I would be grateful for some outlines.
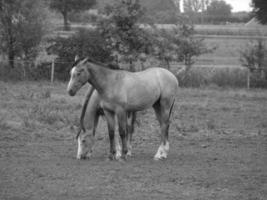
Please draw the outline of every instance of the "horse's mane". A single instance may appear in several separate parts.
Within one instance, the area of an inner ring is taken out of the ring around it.
[[[86,62],[90,62],[104,67],[110,69],[118,70],[122,70],[119,66],[118,64],[112,63],[105,63],[98,61],[95,60],[89,57],[83,57],[85,58],[81,58],[75,61],[72,66],[73,67],[75,66],[83,60],[86,59]]]

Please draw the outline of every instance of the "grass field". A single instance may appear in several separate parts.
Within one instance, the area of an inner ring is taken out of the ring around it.
[[[267,36],[267,28],[266,26],[258,25],[247,26],[244,24],[231,24],[227,25],[195,25],[195,29],[197,34],[206,35],[218,35],[237,36],[252,36],[250,37],[259,36]]]
[[[165,199],[234,200],[238,199],[247,200],[265,200],[267,196],[267,117],[267,94],[265,90],[256,90],[192,89],[179,89],[170,129],[170,153],[167,160],[155,162],[152,158],[159,144],[158,127],[152,110],[145,111],[138,113],[137,118],[139,122],[134,136],[133,149],[134,156],[124,163],[113,161],[107,161],[109,145],[105,122],[101,119],[97,134],[96,147],[91,160],[79,161],[75,159],[76,149],[76,142],[70,126],[77,123],[86,87],[82,89],[76,97],[69,97],[66,93],[66,84],[58,83],[51,85],[45,82],[28,82],[10,83],[0,82],[0,199],[65,199]]]
[[[240,57],[240,51],[244,49],[248,43],[252,41],[256,41],[255,39],[243,38],[241,36],[237,37],[233,37],[229,36],[225,37],[216,36],[212,37],[206,37],[206,39],[204,35],[205,40],[204,41],[207,47],[210,48],[216,48],[213,52],[208,54],[204,54],[197,58],[196,65],[210,65],[215,67],[218,66],[222,66],[226,65],[231,66],[241,66]],[[266,38],[265,40],[264,39],[266,45]]]

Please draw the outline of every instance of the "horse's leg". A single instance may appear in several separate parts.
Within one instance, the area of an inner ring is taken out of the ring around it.
[[[121,158],[122,153],[121,153],[122,151],[120,143],[119,139],[120,141],[120,139],[118,131],[117,131],[115,127],[115,134],[114,138],[115,142],[115,151],[116,149],[115,159],[118,160]],[[116,123],[114,119],[114,124],[116,127]]]
[[[105,117],[107,122],[109,135],[110,145],[110,150],[109,159],[114,160],[115,158],[116,149],[115,148],[114,131],[115,133],[115,124],[114,113],[110,112],[111,111],[104,110]]]
[[[134,112],[128,112],[127,115],[127,131],[128,135],[127,142],[128,149],[127,156],[132,156],[132,137],[134,130],[134,123],[136,119],[136,113]]]
[[[128,135],[127,130],[127,115],[126,111],[122,110],[118,112],[117,111],[117,116],[119,131],[120,136],[122,144],[122,158],[125,159],[126,159],[127,151],[128,153],[127,142]]]
[[[154,157],[154,160],[158,160],[166,158],[169,150],[168,134],[169,126],[169,120],[172,107],[172,103],[169,102],[171,101],[165,100],[166,101],[161,100],[161,101],[156,103],[153,107],[155,111],[157,118],[160,124],[161,138],[161,143],[159,147],[157,152]]]
[[[94,138],[95,136],[96,131],[98,124],[99,120],[99,116],[101,115],[97,114],[96,113],[94,120],[93,134]]]

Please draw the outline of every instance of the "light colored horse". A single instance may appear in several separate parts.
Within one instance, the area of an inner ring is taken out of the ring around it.
[[[113,70],[103,67],[103,64],[92,61],[87,58],[76,63],[71,72],[71,77],[67,89],[68,93],[72,96],[88,81],[98,92],[101,99],[101,106],[103,109],[109,125],[110,126],[115,123],[114,118],[114,114],[117,118],[119,130],[122,143],[122,157],[125,158],[128,151],[127,142],[128,133],[127,132],[127,112],[144,110],[150,107],[154,108],[156,116],[159,122],[161,131],[161,143],[154,157],[155,160],[166,158],[169,150],[168,132],[171,114],[175,99],[176,93],[178,89],[178,82],[175,76],[168,70],[161,68],[150,68],[146,70],[138,72],[129,72],[121,70]],[[110,149],[111,153],[115,152],[114,133],[110,132]]]
[[[77,133],[76,137],[78,144],[77,159],[90,159],[93,149],[95,138],[96,129],[98,124],[99,118],[100,116],[104,116],[103,110],[100,105],[100,98],[98,93],[91,85],[84,101],[80,118],[80,127]],[[134,131],[135,113],[130,113],[128,116],[128,124],[127,124],[130,135],[128,142],[131,150],[132,135]],[[115,151],[115,157],[110,157],[110,159],[119,159],[121,156],[121,148],[118,137],[115,131],[115,146],[116,146]],[[109,131],[114,131],[113,127],[108,127]],[[131,155],[131,151],[129,151],[127,155]]]

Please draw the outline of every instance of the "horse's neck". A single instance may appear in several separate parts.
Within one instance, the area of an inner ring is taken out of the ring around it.
[[[87,66],[87,68],[91,76],[89,82],[98,92],[100,94],[102,94],[107,89],[110,75],[112,74],[112,70],[107,69],[103,67],[91,63],[91,64]]]

